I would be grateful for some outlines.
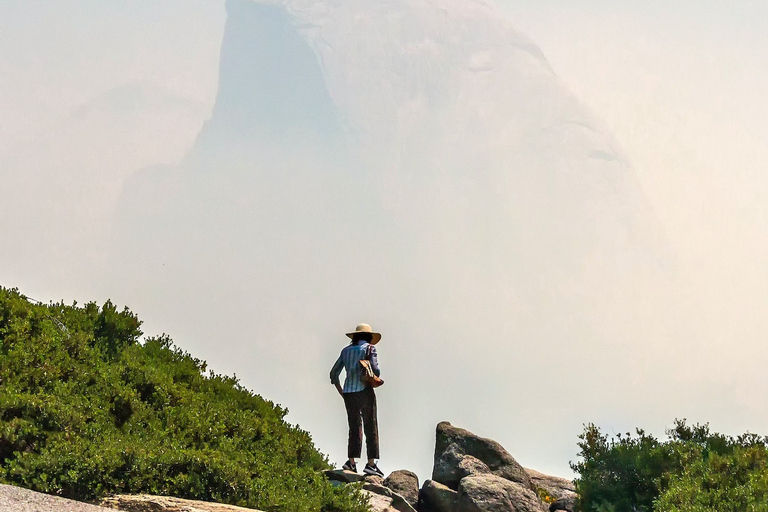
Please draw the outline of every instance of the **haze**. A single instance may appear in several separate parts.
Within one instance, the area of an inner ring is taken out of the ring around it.
[[[402,25],[371,15],[365,30],[343,23],[357,7],[341,1],[334,17],[289,1],[300,38],[280,14],[233,1],[240,23],[227,25],[224,1],[27,2],[0,0],[0,282],[40,300],[107,300],[127,305],[143,319],[145,334],[169,333],[179,346],[290,410],[289,419],[311,432],[320,449],[341,464],[345,449],[345,417],[327,374],[351,327],[364,320],[384,334],[379,350],[385,385],[379,393],[383,470],[407,468],[429,478],[434,424],[443,419],[499,441],[526,467],[567,476],[582,423],[593,422],[618,433],[639,426],[658,434],[676,418],[708,422],[718,431],[768,433],[768,414],[764,409],[768,291],[768,177],[768,98],[768,6],[754,2],[644,2],[641,8],[613,2],[499,1],[489,14],[468,8],[476,2],[443,2],[455,20],[499,20],[486,35],[452,42],[454,26]],[[413,42],[428,32],[436,50],[418,44],[408,47],[368,36],[379,31]],[[477,52],[497,35],[523,51]],[[264,76],[257,89],[289,106],[273,113],[250,87]],[[473,74],[464,74],[457,63],[470,54]],[[254,59],[253,47],[275,49],[264,58]],[[318,25],[333,52],[319,45]],[[433,20],[427,6],[415,20]],[[545,138],[540,126],[557,126]],[[382,6],[397,12],[399,1]]]

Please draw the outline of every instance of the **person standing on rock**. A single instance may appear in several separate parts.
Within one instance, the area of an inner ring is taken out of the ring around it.
[[[369,324],[360,323],[354,331],[346,334],[352,341],[341,352],[330,373],[330,379],[344,400],[349,427],[348,448],[348,459],[341,469],[357,472],[355,459],[361,457],[364,430],[366,441],[366,448],[368,460],[362,473],[384,477],[383,473],[378,467],[375,460],[379,458],[379,445],[376,398],[373,388],[363,382],[361,360],[368,359],[376,376],[380,375],[375,345],[380,341],[381,335],[373,331]],[[342,368],[346,374],[344,385],[340,384],[339,378]]]

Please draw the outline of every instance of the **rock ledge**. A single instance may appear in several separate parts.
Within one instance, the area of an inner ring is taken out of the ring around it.
[[[252,512],[257,509],[244,508],[231,505],[169,497],[142,494],[140,495],[118,495],[106,498],[101,503],[102,507],[120,510],[128,512]]]

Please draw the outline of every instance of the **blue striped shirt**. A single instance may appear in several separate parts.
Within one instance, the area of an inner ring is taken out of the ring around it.
[[[342,368],[346,371],[346,375],[342,393],[349,393],[362,391],[367,388],[361,379],[362,375],[362,367],[359,362],[366,357],[366,350],[371,346],[371,365],[374,372],[379,377],[380,371],[378,364],[376,348],[368,343],[362,343],[358,345],[350,344],[344,348],[331,370],[330,375],[331,383],[335,385],[339,383],[339,378]]]

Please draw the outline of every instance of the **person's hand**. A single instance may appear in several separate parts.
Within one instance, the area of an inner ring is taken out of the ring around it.
[[[335,384],[335,386],[339,394],[339,395],[343,397],[343,390],[340,384]]]

